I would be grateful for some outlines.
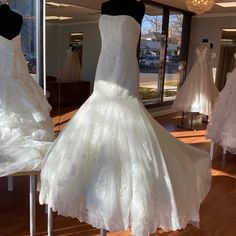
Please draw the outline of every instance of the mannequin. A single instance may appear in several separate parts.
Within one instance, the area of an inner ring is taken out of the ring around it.
[[[145,10],[145,6],[143,2],[134,0],[128,0],[124,1],[118,0],[110,0],[108,1],[103,3],[101,7],[101,12],[102,14],[115,15],[127,15],[131,16],[140,24],[141,24],[144,14]]]
[[[206,37],[202,39],[202,43],[208,43],[208,41],[207,37]],[[209,44],[211,49],[213,48],[213,43],[211,43]]]
[[[4,3],[3,5],[1,0],[0,2],[0,34],[1,36],[6,38],[9,40],[13,39],[15,37],[20,34],[21,28],[23,21],[23,17],[17,13],[11,10],[9,5]]]

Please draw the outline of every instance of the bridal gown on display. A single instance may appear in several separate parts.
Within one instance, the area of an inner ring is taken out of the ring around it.
[[[199,222],[199,207],[211,187],[211,168],[210,155],[204,151],[179,141],[154,120],[139,99],[139,72],[136,52],[140,31],[140,25],[133,17],[126,15],[119,15],[113,16],[104,14],[100,17],[99,24],[102,41],[102,46],[97,68],[93,94],[88,99],[65,127],[47,153],[42,165],[39,200],[41,204],[47,204],[61,215],[73,217],[99,228],[106,229],[110,231],[125,230],[131,229],[133,235],[146,236],[157,231],[158,227],[168,230],[175,230],[183,228],[190,222]]]
[[[223,89],[219,94],[219,96],[216,101],[214,109],[211,117],[207,126],[207,137],[216,143],[220,144],[224,148],[235,154],[236,154],[236,95],[235,97],[236,91],[236,68],[233,71],[227,74],[227,78],[226,83]]]
[[[71,48],[70,48],[66,50],[66,57],[62,71],[62,76],[61,81],[64,82],[77,82],[81,80],[81,66],[78,52],[77,52]]]
[[[27,65],[21,49],[21,36],[19,35],[10,40],[0,35],[0,120],[0,176],[7,176],[19,172],[36,171],[40,170],[42,160],[48,149],[51,145],[54,138],[54,134],[50,114],[51,107],[45,98],[42,88],[38,85],[28,71]]]
[[[177,111],[190,112],[196,112],[205,115],[209,116],[212,112],[214,105],[216,99],[218,95],[218,90],[214,83],[213,78],[211,65],[211,59],[210,48],[208,43],[200,43],[196,49],[197,59],[179,92],[178,92],[175,100],[173,103],[172,108]]]

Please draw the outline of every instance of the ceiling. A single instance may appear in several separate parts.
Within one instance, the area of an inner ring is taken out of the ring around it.
[[[97,21],[100,14],[100,9],[102,2],[107,0],[47,0],[46,11],[46,15],[49,16],[72,17],[71,19],[61,20],[60,23],[86,22],[91,21]],[[173,7],[179,9],[183,10],[188,11],[188,10],[185,4],[185,0],[152,0],[155,2]],[[225,8],[215,5],[213,7],[207,14],[224,14],[236,15],[236,8]],[[60,6],[60,7],[48,5],[49,2],[70,4],[73,6]],[[217,4],[218,3],[226,2],[234,0],[216,0]],[[47,22],[57,22],[60,20],[49,20]],[[146,7],[146,10],[151,10],[150,7]]]

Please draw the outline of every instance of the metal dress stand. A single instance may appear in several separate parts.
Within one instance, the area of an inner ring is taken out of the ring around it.
[[[36,206],[35,202],[36,196],[36,176],[41,172],[37,171],[32,171],[30,172],[18,172],[11,175],[7,176],[8,180],[8,189],[9,191],[13,191],[13,177],[16,176],[29,176],[29,183],[30,181],[29,188],[29,207],[30,213],[29,211],[30,218],[29,216],[30,226],[30,236],[35,236],[36,230]]]
[[[214,158],[215,152],[215,142],[213,140],[211,141],[210,152],[211,160],[215,159]],[[223,157],[225,157],[227,153],[227,149],[225,148],[223,148]]]
[[[189,130],[193,130],[191,131],[195,130],[193,128],[193,122],[194,112],[189,112],[187,113],[191,113],[190,126],[191,127],[188,127],[184,126],[185,113],[183,110],[181,118],[181,124],[176,126],[178,127],[177,128]],[[208,116],[205,117],[207,117],[206,121],[202,121],[202,123],[208,123]],[[197,114],[197,112],[194,113]]]

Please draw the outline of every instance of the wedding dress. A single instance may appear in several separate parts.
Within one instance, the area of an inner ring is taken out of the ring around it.
[[[236,127],[236,95],[235,97],[236,89],[236,68],[233,71],[227,74],[227,78],[226,83],[223,89],[219,94],[219,96],[216,101],[214,109],[212,115],[209,120],[207,127],[207,137],[213,140],[214,142],[220,144],[224,148],[235,154],[236,154],[236,131],[235,133]]]
[[[179,141],[154,120],[139,99],[139,72],[136,52],[140,31],[140,26],[135,19],[127,15],[110,16],[105,14],[100,17],[99,24],[102,40],[102,46],[96,73],[94,92],[73,117],[62,131],[48,152],[42,164],[39,204],[47,204],[61,215],[73,217],[99,228],[103,228],[112,231],[131,229],[132,235],[145,236],[155,232],[159,226],[165,230],[175,230],[183,228],[191,221],[199,222],[199,207],[211,187],[211,168],[210,155],[204,151]]]
[[[61,82],[77,82],[81,80],[81,66],[78,52],[74,51],[70,48],[66,50],[67,57],[66,58],[62,72]]]
[[[209,116],[212,112],[214,105],[216,99],[218,95],[218,90],[213,81],[212,69],[210,65],[211,59],[210,48],[208,43],[200,43],[196,50],[197,59],[179,92],[178,92],[175,100],[173,103],[172,108],[177,111],[190,112],[195,112]]]
[[[49,147],[54,139],[53,127],[49,113],[51,109],[51,107],[45,98],[42,89],[28,72],[27,65],[21,49],[21,37],[19,35],[11,40],[7,39],[0,35],[0,56],[1,60],[0,67],[0,176],[10,175],[19,172],[23,172],[40,170],[42,160]]]

